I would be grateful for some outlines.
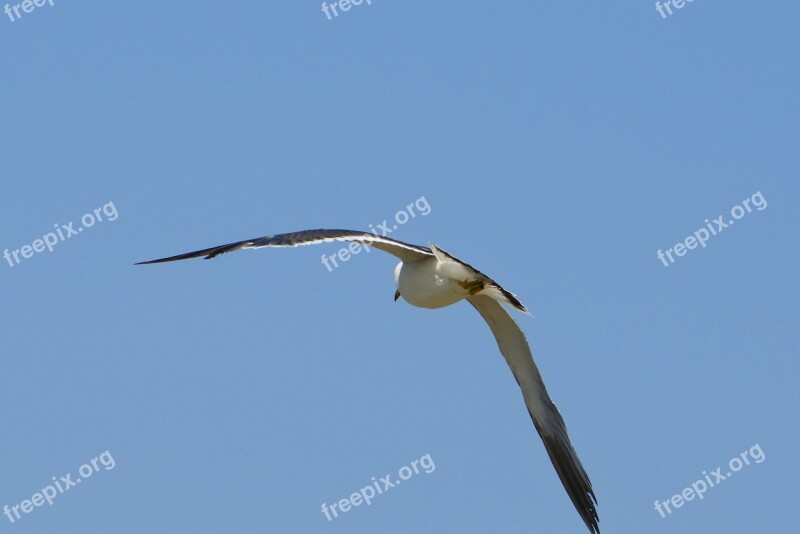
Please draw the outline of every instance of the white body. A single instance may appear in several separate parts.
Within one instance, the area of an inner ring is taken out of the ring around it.
[[[400,294],[409,304],[419,307],[433,309],[444,307],[455,303],[469,296],[469,292],[458,281],[466,282],[471,274],[462,265],[455,263],[443,263],[433,256],[417,261],[408,263],[402,262],[395,267],[395,283]]]

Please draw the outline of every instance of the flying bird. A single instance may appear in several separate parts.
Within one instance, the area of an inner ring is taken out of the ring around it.
[[[505,359],[521,390],[525,404],[553,465],[567,493],[590,532],[599,534],[599,520],[596,508],[597,501],[590,481],[569,439],[564,421],[548,394],[524,334],[501,304],[525,313],[529,312],[515,295],[481,272],[433,244],[429,248],[406,243],[383,236],[359,231],[318,229],[266,236],[136,264],[153,264],[202,257],[210,259],[222,254],[242,249],[254,249],[266,247],[291,247],[337,241],[352,241],[387,252],[401,259],[394,271],[396,288],[395,300],[401,297],[413,306],[434,309],[444,307],[465,299],[476,309],[488,324]]]

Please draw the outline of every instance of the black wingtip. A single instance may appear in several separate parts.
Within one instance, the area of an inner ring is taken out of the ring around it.
[[[165,258],[161,259],[146,261],[136,263],[133,265],[144,265],[161,263],[173,261],[177,261],[178,258]]]
[[[555,405],[551,403],[551,408],[564,432],[544,433],[529,410],[529,412],[536,428],[541,437],[547,453],[572,503],[591,534],[600,534],[599,515],[596,508],[597,500],[590,481],[568,438],[565,425]]]
[[[240,246],[247,242],[238,242],[230,244],[196,251],[169,257],[136,263],[135,265],[140,265],[164,263],[196,258],[211,259],[221,254],[242,248]]]

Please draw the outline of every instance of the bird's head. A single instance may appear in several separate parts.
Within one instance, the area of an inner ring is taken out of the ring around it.
[[[395,268],[394,273],[394,278],[396,286],[396,290],[394,298],[395,302],[398,300],[401,295],[399,288],[399,280],[401,269],[402,271],[403,262],[399,262]]]

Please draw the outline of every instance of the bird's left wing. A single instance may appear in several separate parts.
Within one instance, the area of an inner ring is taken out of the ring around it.
[[[482,295],[466,297],[487,322],[495,337],[500,350],[519,385],[527,408],[555,469],[574,505],[591,533],[599,533],[599,520],[595,506],[597,502],[589,479],[570,442],[565,424],[557,408],[550,398],[532,356],[531,351],[524,334],[512,318],[494,298]]]
[[[379,236],[371,233],[357,231],[333,229],[317,229],[265,236],[248,240],[236,242],[178,255],[139,263],[136,265],[168,262],[200,257],[211,259],[218,255],[242,249],[252,249],[266,247],[292,247],[336,241],[354,241],[366,246],[371,246],[389,253],[399,258],[405,262],[413,262],[433,255],[430,249],[406,243],[383,236]]]

